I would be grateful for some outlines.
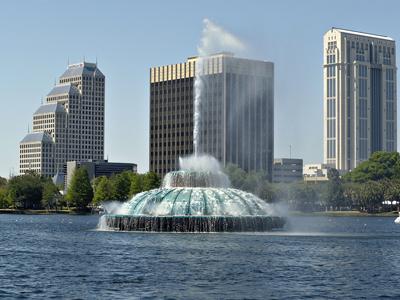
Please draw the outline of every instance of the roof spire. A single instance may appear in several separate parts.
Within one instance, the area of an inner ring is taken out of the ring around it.
[[[67,58],[67,67],[69,67],[70,63],[69,59],[69,55]]]

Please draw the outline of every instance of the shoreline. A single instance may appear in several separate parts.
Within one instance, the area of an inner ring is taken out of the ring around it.
[[[398,211],[375,213],[368,213],[356,211],[330,211],[312,212],[308,212],[292,211],[288,213],[288,216],[297,216],[318,217],[322,216],[329,217],[395,217],[399,216]],[[94,211],[86,211],[64,210],[35,210],[29,209],[25,210],[17,209],[0,209],[0,214],[13,214],[36,215],[54,215],[58,214],[81,215],[98,215],[98,212]]]
[[[355,211],[331,211],[311,212],[307,212],[293,211],[288,213],[289,216],[304,216],[315,217],[319,216],[334,217],[398,217],[399,215],[397,211],[387,212],[374,213],[370,213]]]

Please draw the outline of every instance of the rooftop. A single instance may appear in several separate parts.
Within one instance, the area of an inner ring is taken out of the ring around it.
[[[52,104],[48,104],[42,105],[38,108],[34,114],[35,115],[51,113],[61,113],[66,112],[65,108],[62,104],[58,103],[50,103]]]
[[[69,65],[67,70],[62,74],[60,78],[66,78],[79,76],[86,75],[102,77],[104,77],[104,74],[97,68],[97,64],[93,63],[83,62],[75,64],[73,64]]]
[[[382,35],[375,34],[362,32],[358,31],[351,30],[345,29],[340,28],[332,27],[332,30],[336,30],[340,32],[350,34],[362,36],[374,38],[381,39],[385,40],[394,41],[394,39],[390,37]]]
[[[47,133],[45,132],[36,132],[34,133],[30,133],[26,135],[20,143],[31,143],[38,142],[49,143],[53,143],[52,137]]]
[[[77,87],[69,83],[67,84],[57,85],[46,95],[48,96],[65,95],[65,94],[69,95],[73,95],[78,94],[80,93]]]

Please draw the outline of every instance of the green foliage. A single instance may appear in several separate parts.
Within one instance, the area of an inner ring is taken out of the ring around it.
[[[0,208],[2,209],[6,208],[10,208],[12,206],[12,202],[10,198],[8,196],[8,192],[6,187],[0,187]]]
[[[42,207],[41,202],[43,190],[43,183],[41,177],[33,173],[27,173],[27,174],[16,176],[10,179],[7,186],[9,200],[15,208],[22,209],[38,209]]]
[[[247,174],[244,170],[240,168],[236,165],[232,164],[227,164],[227,165],[224,171],[228,176],[233,187],[240,189],[244,186],[244,182],[246,181]]]
[[[363,162],[357,167],[355,169],[344,176],[345,180],[353,182],[364,183],[368,181],[376,181],[386,179],[392,179],[396,178],[400,179],[400,156],[398,152],[387,152],[379,151],[372,154],[369,160]]]
[[[101,176],[97,178],[96,177],[94,184],[94,193],[93,204],[98,206],[101,202],[106,201],[112,199],[112,192],[111,183],[109,179],[105,176]]]
[[[70,185],[67,193],[66,198],[69,204],[70,205],[80,209],[86,208],[88,204],[92,201],[93,197],[93,191],[86,168],[82,167],[77,169],[76,169],[72,177]]]
[[[154,172],[149,172],[145,174],[143,180],[143,191],[147,191],[152,189],[159,188],[161,184],[161,180],[159,176]]]
[[[393,202],[396,201],[400,201],[400,180],[398,179],[397,179],[387,182],[384,188],[384,200],[387,201]]]
[[[110,179],[111,193],[110,198],[113,200],[121,201],[125,201],[129,198],[131,182],[131,177],[129,173],[130,172],[124,172],[119,174],[113,175]]]
[[[6,187],[7,183],[7,179],[3,177],[0,176],[0,189],[2,187]]]
[[[140,174],[133,174],[133,176],[131,178],[130,195],[132,196],[143,191],[143,183],[144,175]]]
[[[346,206],[346,199],[344,195],[344,189],[342,183],[342,181],[337,170],[332,168],[328,172],[328,178],[329,180],[327,189],[326,200],[326,205],[332,209],[336,210]]]
[[[43,207],[49,209],[57,209],[58,206],[60,206],[60,202],[61,196],[58,187],[49,179],[43,183],[43,191],[42,200],[41,202]]]
[[[122,173],[113,175],[109,178],[105,177],[106,176],[99,177],[94,180],[94,195],[93,204],[97,205],[104,201],[111,200],[124,201],[128,200],[131,196],[144,191],[160,187],[160,179],[156,173],[151,172],[144,174],[139,174],[128,171]]]

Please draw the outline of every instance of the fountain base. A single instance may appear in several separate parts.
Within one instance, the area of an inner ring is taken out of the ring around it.
[[[278,229],[284,227],[285,221],[282,217],[270,216],[143,216],[121,215],[105,215],[107,227],[113,230],[120,231],[138,231],[161,232],[257,232],[270,231],[274,229]]]

